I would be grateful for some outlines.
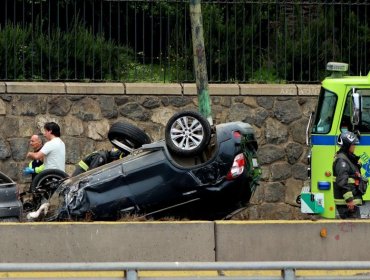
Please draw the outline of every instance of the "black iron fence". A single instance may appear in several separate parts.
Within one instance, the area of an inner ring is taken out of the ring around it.
[[[44,80],[105,81],[194,82],[192,44],[189,8],[189,0],[110,0],[1,0],[0,5],[0,80]],[[330,61],[340,61],[350,63],[350,74],[365,75],[369,72],[370,42],[370,21],[368,17],[368,1],[265,1],[220,0],[216,1],[202,1],[203,24],[209,82],[221,83],[262,83],[319,82],[325,75],[325,64]]]

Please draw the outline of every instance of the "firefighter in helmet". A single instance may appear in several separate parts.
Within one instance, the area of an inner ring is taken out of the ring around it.
[[[367,179],[361,176],[360,169],[361,171],[361,165],[359,162],[359,157],[354,154],[355,146],[359,141],[357,136],[353,132],[345,131],[340,134],[337,143],[340,147],[339,151],[335,155],[333,166],[334,184],[334,201],[336,205],[337,216],[343,219],[350,218],[360,218],[360,214],[359,207],[362,203],[362,195],[365,193],[367,184]]]
[[[112,148],[112,149],[108,151],[106,150],[99,151],[95,151],[90,154],[87,156],[77,164],[75,170],[71,176],[75,176],[92,169],[110,162],[117,160],[126,156],[125,152],[121,151],[116,148]]]

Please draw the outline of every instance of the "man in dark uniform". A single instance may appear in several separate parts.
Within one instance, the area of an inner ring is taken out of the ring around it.
[[[37,174],[38,174],[44,170],[45,168],[43,161],[43,159],[33,159],[33,160],[29,162],[28,166],[23,169],[23,174],[26,175],[31,175],[32,177],[32,181],[33,181]],[[20,193],[20,198],[22,202],[24,211],[28,211],[29,209],[33,209],[33,205],[32,198],[28,195],[31,193],[30,189],[27,191],[23,191],[25,192]],[[38,135],[36,134],[31,136],[29,143],[32,148],[33,152],[37,152],[43,147],[43,143],[42,138]]]
[[[333,175],[335,176],[334,189],[334,201],[336,205],[337,214],[341,219],[352,218],[360,218],[360,214],[359,207],[362,203],[362,195],[365,193],[367,184],[367,179],[362,177],[360,172],[361,168],[359,161],[359,157],[354,154],[355,146],[359,141],[356,135],[351,132],[347,131],[342,133],[338,138],[338,142],[337,143],[340,147],[339,151],[336,153],[333,165]]]
[[[35,159],[31,161],[30,161],[29,165],[25,168],[23,169],[23,173],[26,175],[31,174],[32,176],[32,180],[33,180],[35,176],[39,173],[44,170],[45,166],[44,167],[43,159]],[[33,152],[38,152],[43,146],[43,142],[40,136],[36,134],[31,136],[30,141],[29,143],[33,150]]]
[[[109,151],[95,151],[87,156],[76,165],[76,168],[72,175],[73,176],[75,176],[92,169],[105,164],[121,158],[125,156],[125,153],[115,148],[111,148],[113,149]]]

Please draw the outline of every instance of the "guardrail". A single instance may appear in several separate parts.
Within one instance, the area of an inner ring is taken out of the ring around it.
[[[333,279],[359,280],[370,279],[370,272],[356,275],[343,276],[340,271],[337,276],[314,276],[310,275],[300,276],[295,275],[297,270],[312,270],[325,272],[329,270],[338,271],[349,270],[353,271],[360,270],[370,270],[370,261],[352,262],[295,262],[290,262],[126,262],[72,263],[0,263],[0,272],[42,272],[65,271],[124,271],[127,280],[134,280],[139,279],[138,271],[217,271],[219,276],[213,277],[203,276],[197,276],[196,279],[265,279],[263,280],[272,279],[295,280],[303,279],[307,280],[320,279],[324,280]],[[250,270],[257,270],[261,271],[270,270],[274,270],[281,271],[281,276],[255,276],[251,277],[247,276],[240,277],[226,276],[224,271],[248,271]],[[147,279],[170,279],[167,277],[160,277],[156,276],[155,278],[151,277],[141,277]],[[181,276],[177,279],[193,279],[194,277]],[[176,279],[176,277],[171,277],[171,279]]]

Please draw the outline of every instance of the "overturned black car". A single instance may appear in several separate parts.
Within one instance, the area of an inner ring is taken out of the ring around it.
[[[116,220],[127,215],[136,215],[148,217],[159,215],[179,215],[193,219],[218,219],[248,202],[258,183],[260,172],[256,156],[257,144],[252,127],[248,123],[234,122],[220,124],[212,128],[207,120],[196,111],[185,111],[175,114],[168,122],[165,129],[165,140],[149,143],[150,139],[140,128],[124,123],[114,124],[108,134],[108,138],[116,147],[131,152],[128,156],[74,177],[63,180],[45,180],[53,194],[47,202],[42,204],[38,210],[28,214],[28,219],[52,221],[57,220]]]

